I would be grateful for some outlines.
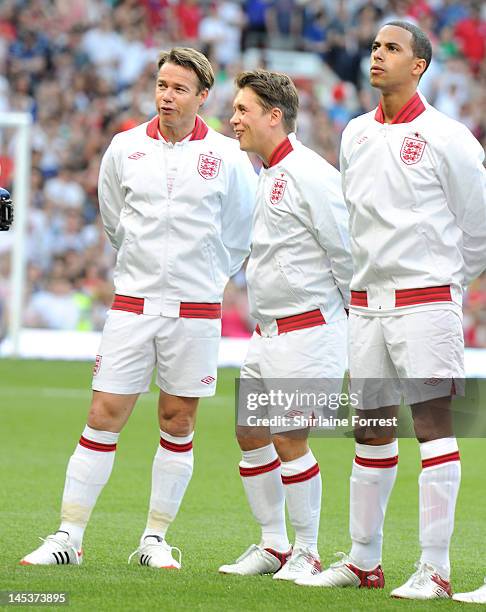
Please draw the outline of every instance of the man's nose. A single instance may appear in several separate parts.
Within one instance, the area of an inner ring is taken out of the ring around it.
[[[174,92],[173,89],[168,87],[168,88],[165,89],[163,93],[163,99],[168,101],[172,100],[174,96]]]
[[[372,58],[374,59],[378,59],[382,60],[383,58],[383,52],[380,46],[372,52]]]

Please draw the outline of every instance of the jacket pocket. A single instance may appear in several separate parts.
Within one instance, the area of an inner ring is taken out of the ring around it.
[[[214,259],[215,259],[213,250],[212,245],[205,241],[204,245],[203,250],[206,262],[207,268],[209,272],[210,278],[213,284],[214,290],[216,290],[216,283],[215,264]]]
[[[424,246],[424,251],[428,258],[430,264],[428,267],[429,270],[433,270],[434,275],[440,280],[444,277],[445,270],[441,270],[440,263],[441,256],[440,253],[442,247],[437,243],[427,230],[423,228],[419,228],[418,231]]]
[[[275,258],[275,264],[279,275],[285,287],[290,293],[294,298],[299,298],[299,294],[298,290],[293,287],[285,271],[281,262],[278,258]]]
[[[126,233],[120,246],[117,257],[116,264],[119,273],[125,272],[128,260],[128,252],[130,251],[133,240],[133,236],[129,233]]]

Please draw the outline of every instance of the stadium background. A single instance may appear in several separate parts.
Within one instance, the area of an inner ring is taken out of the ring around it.
[[[100,330],[111,302],[114,253],[104,237],[98,209],[96,189],[100,159],[114,133],[141,123],[154,115],[153,88],[154,65],[158,50],[175,45],[190,45],[208,54],[216,70],[216,85],[201,114],[210,125],[231,136],[229,122],[235,73],[243,67],[260,64],[290,72],[299,87],[301,102],[298,126],[299,138],[337,167],[341,131],[351,118],[373,108],[378,98],[366,81],[370,43],[379,24],[398,17],[415,21],[429,34],[434,46],[434,60],[421,83],[421,90],[438,109],[465,123],[482,143],[486,143],[486,4],[448,0],[261,0],[209,2],[179,0],[2,0],[0,7],[0,110],[32,113],[32,164],[28,220],[27,269],[23,322],[26,327],[56,329]],[[255,324],[248,317],[244,271],[229,282],[224,303],[223,336],[248,337]],[[486,274],[472,284],[466,299],[464,322],[467,346],[486,347]],[[11,254],[13,231],[0,237],[0,339],[8,327]],[[11,187],[15,141],[14,130],[0,129],[0,186]]]
[[[96,186],[100,159],[113,134],[152,117],[154,61],[159,49],[183,43],[206,51],[217,69],[217,85],[202,115],[212,125],[227,134],[235,72],[256,62],[291,73],[300,88],[301,106],[298,134],[303,141],[337,165],[340,133],[349,119],[374,107],[377,95],[367,86],[366,73],[370,41],[379,24],[396,17],[414,20],[432,37],[435,59],[422,83],[422,91],[439,109],[466,123],[483,145],[486,141],[486,22],[479,3],[444,0],[316,0],[194,2],[187,0],[75,0],[0,0],[0,111],[22,111],[32,113],[32,158],[24,325],[54,329],[100,330],[111,301],[113,253],[104,238],[98,213]],[[195,441],[196,469],[179,517],[170,532],[170,542],[183,549],[183,570],[169,575],[125,564],[144,524],[150,487],[150,466],[158,435],[154,411],[156,390],[143,397],[121,437],[114,472],[96,508],[85,538],[86,561],[81,568],[25,568],[17,565],[19,559],[56,526],[66,463],[85,421],[90,395],[90,365],[85,363],[0,360],[0,480],[3,494],[0,509],[0,590],[69,591],[72,610],[303,610],[446,609],[452,602],[391,602],[387,592],[410,575],[417,556],[417,479],[421,465],[415,440],[401,439],[399,475],[385,524],[384,565],[388,584],[383,592],[323,591],[273,583],[270,576],[248,580],[217,575],[217,566],[238,556],[259,534],[250,517],[237,472],[239,454],[233,435],[234,369],[220,371],[217,397],[202,401]],[[485,575],[484,439],[472,438],[460,440],[464,478],[457,509],[457,523],[452,547],[453,583],[456,590],[476,589]],[[348,481],[354,446],[351,438],[311,441],[323,475],[324,494],[319,545],[324,564],[331,563],[334,550],[347,550]],[[240,273],[231,281],[225,296],[224,333],[231,337],[248,337],[254,324],[248,319],[244,274]],[[464,310],[467,345],[486,348],[486,278],[485,274],[470,289]],[[8,321],[12,232],[0,234],[0,337],[6,332]],[[11,187],[15,132],[0,128],[0,186]],[[485,406],[486,385],[480,383],[477,404]],[[470,434],[480,436],[485,424],[476,423]]]

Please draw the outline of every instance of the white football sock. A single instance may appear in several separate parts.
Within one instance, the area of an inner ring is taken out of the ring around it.
[[[194,460],[192,442],[194,433],[184,436],[173,436],[164,431],[160,430],[160,443],[154,458],[152,473],[152,487],[147,524],[141,540],[150,535],[155,535],[164,538],[167,530],[177,513],[188,485],[192,477]]]
[[[74,453],[71,457],[68,464],[62,502],[60,531],[68,532],[70,537],[77,549],[81,549],[83,536],[91,514],[100,493],[110,476],[113,467],[117,442],[119,437],[119,433],[95,430],[86,425]]]
[[[350,556],[358,568],[366,570],[371,570],[381,563],[384,519],[387,505],[397,475],[398,451],[398,441],[380,446],[367,445],[356,443],[356,455],[353,464],[350,482],[350,533],[352,541]]]
[[[461,476],[461,469],[459,453],[456,439],[451,437],[434,440],[420,444],[420,449],[422,461],[422,471],[419,477],[419,501],[420,521],[419,525],[420,543],[422,549],[421,562],[429,563],[437,569],[442,578],[448,579],[450,572],[449,550],[450,542],[454,527],[454,514]]]
[[[280,552],[288,552],[290,545],[287,535],[285,519],[285,501],[284,488],[281,477],[280,462],[273,444],[270,445],[253,450],[242,452],[242,460],[239,465],[243,486],[246,494],[254,517],[261,527],[261,545],[265,548],[270,548]]]
[[[281,464],[282,481],[284,485],[285,497],[290,521],[295,531],[295,549],[309,549],[317,555],[317,544],[321,505],[322,483],[318,463],[310,449],[306,454],[299,458]]]

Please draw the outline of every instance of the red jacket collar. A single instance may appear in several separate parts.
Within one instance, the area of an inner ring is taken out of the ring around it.
[[[201,140],[205,138],[208,132],[208,127],[204,121],[198,116],[196,116],[195,124],[193,129],[191,133],[190,141],[197,140]],[[156,115],[147,125],[146,132],[148,136],[154,139],[158,140],[158,133],[159,119]]]
[[[276,165],[290,153],[294,149],[288,137],[286,137],[274,150],[270,156],[267,168],[270,168]]]
[[[426,108],[417,92],[416,92],[412,98],[400,109],[391,122],[393,124],[398,124],[411,122],[426,110]],[[374,118],[380,123],[384,124],[384,115],[381,102],[381,100],[376,110]]]

